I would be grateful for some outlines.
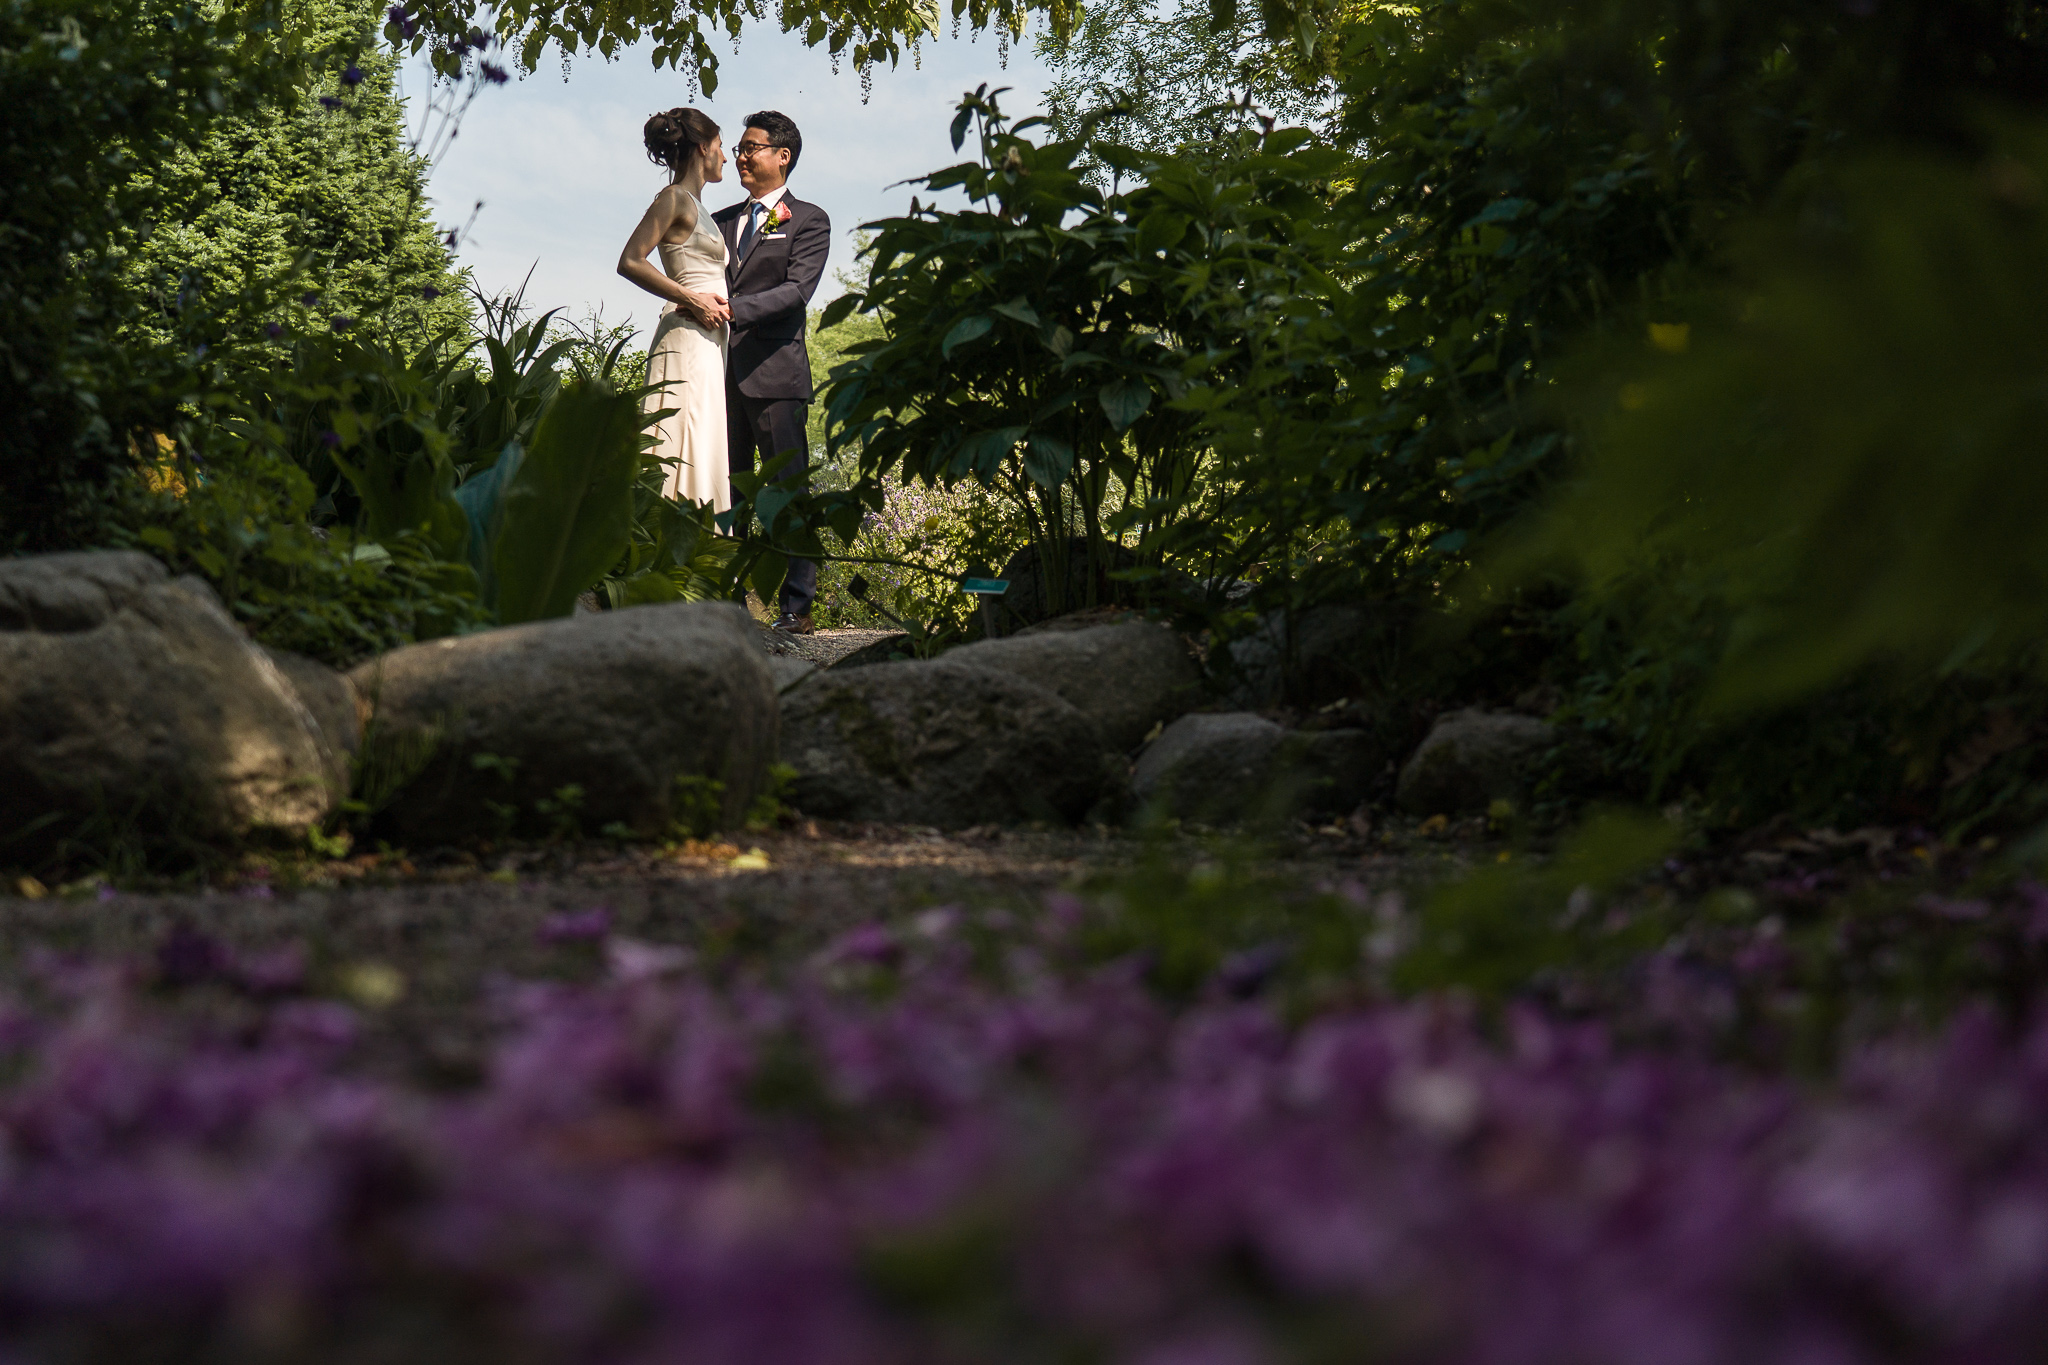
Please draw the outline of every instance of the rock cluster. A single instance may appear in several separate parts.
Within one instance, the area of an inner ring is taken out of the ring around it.
[[[1219,824],[1340,816],[1370,798],[1398,755],[1367,729],[1291,730],[1252,710],[1213,713],[1202,667],[1178,634],[1129,612],[1083,614],[955,649],[935,659],[871,662],[855,654],[827,667],[763,650],[759,627],[732,603],[677,604],[595,612],[399,648],[341,675],[315,661],[252,646],[207,588],[139,554],[99,553],[0,560],[0,834],[8,861],[35,857],[83,830],[128,823],[197,840],[226,841],[264,830],[296,835],[327,821],[351,786],[393,840],[429,843],[507,832],[546,815],[652,835],[679,817],[736,824],[766,787],[778,759],[796,772],[788,799],[811,816],[945,826],[1152,816]],[[1526,794],[1528,773],[1556,747],[1551,727],[1526,715],[1448,712],[1400,770],[1396,796],[1415,813],[1463,814]],[[1337,687],[1363,627],[1357,608],[1330,608],[1283,635],[1270,620],[1234,648],[1234,676],[1254,692],[1279,688],[1284,650],[1317,688]]]

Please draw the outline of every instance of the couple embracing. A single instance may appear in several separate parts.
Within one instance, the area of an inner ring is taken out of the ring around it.
[[[712,213],[700,201],[705,184],[723,181],[726,157],[720,127],[697,109],[678,108],[650,117],[642,131],[649,158],[670,170],[671,180],[636,227],[619,262],[619,274],[667,302],[650,344],[647,410],[674,409],[656,425],[657,458],[674,462],[665,491],[725,511],[735,503],[730,471],[760,467],[786,486],[803,488],[808,464],[807,414],[813,386],[805,342],[808,303],[821,278],[830,243],[830,220],[823,210],[788,193],[787,181],[802,152],[802,137],[793,121],[773,110],[750,115],[731,155],[747,200]],[[810,634],[817,563],[791,558],[774,628],[789,633]],[[660,270],[647,260],[659,248]]]

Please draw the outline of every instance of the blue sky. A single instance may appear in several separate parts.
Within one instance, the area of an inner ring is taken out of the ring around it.
[[[599,307],[611,323],[628,317],[645,330],[661,306],[615,274],[618,251],[665,176],[645,159],[638,130],[656,110],[692,102],[681,74],[652,68],[649,46],[623,51],[613,63],[581,55],[571,61],[566,81],[553,53],[533,75],[484,91],[469,108],[458,136],[434,166],[430,187],[437,222],[462,224],[478,199],[484,204],[459,255],[487,292],[515,287],[532,266],[526,301],[541,308],[565,306],[572,318]],[[903,211],[913,190],[891,184],[956,162],[947,128],[960,93],[983,82],[1016,87],[1002,106],[1015,119],[1038,111],[1048,76],[1026,42],[1012,46],[1004,69],[992,34],[926,42],[921,63],[876,70],[868,103],[850,64],[833,74],[829,58],[768,25],[744,31],[738,52],[722,51],[717,96],[696,104],[721,124],[730,146],[747,112],[777,108],[797,121],[806,143],[791,189],[831,214],[838,240],[817,303],[840,291],[830,274],[851,264],[850,231],[862,221]],[[742,196],[729,165],[726,180],[705,195],[714,210]],[[426,68],[413,62],[405,70],[407,89],[415,95],[426,88]]]

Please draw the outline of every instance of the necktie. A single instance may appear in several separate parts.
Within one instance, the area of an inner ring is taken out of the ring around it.
[[[744,261],[757,235],[764,205],[758,201],[750,201],[748,208],[748,219],[736,245],[736,259]]]

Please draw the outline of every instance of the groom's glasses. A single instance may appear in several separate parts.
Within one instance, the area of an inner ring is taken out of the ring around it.
[[[768,142],[754,142],[742,141],[734,145],[732,154],[736,160],[750,157],[772,149],[776,145]]]

